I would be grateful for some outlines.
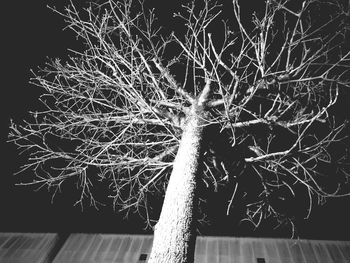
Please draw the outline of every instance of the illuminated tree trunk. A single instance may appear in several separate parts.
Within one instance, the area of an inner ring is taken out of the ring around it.
[[[149,261],[149,263],[190,263],[194,261],[194,252],[196,236],[195,235],[196,212],[198,203],[196,191],[201,158],[202,153],[201,148],[203,133],[204,119],[203,106],[199,103],[193,107],[185,127],[174,163],[173,170],[170,177],[160,217],[158,222],[155,228],[153,245]]]

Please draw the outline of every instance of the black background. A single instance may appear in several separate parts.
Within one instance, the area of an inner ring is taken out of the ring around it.
[[[152,233],[149,229],[145,231],[143,221],[136,215],[123,220],[123,215],[114,212],[111,206],[102,207],[98,210],[87,206],[83,211],[78,206],[74,207],[74,201],[69,191],[58,195],[52,204],[50,196],[44,189],[35,193],[34,188],[15,186],[24,175],[13,176],[22,161],[13,145],[6,143],[9,123],[11,118],[18,122],[26,117],[28,111],[36,107],[39,91],[28,83],[30,76],[30,69],[35,69],[39,66],[43,66],[47,58],[59,57],[64,58],[67,54],[67,48],[75,48],[79,47],[72,32],[62,30],[65,25],[62,18],[48,9],[45,5],[56,6],[60,9],[70,1],[37,1],[6,1],[2,4],[1,33],[2,56],[1,61],[1,159],[2,169],[0,175],[0,232],[93,232],[116,233]],[[299,236],[303,238],[320,239],[333,239],[350,240],[350,197],[341,199],[331,200],[321,207],[316,207],[310,219],[298,221]],[[211,235],[260,236],[278,236],[289,237],[289,232],[282,229],[273,230],[267,223],[255,232],[251,225],[245,224],[238,225],[237,221],[229,217],[225,217],[224,209],[212,211],[213,221],[211,225],[204,228],[201,233]],[[171,13],[176,10],[175,1],[154,0],[147,3],[155,6],[159,12],[161,22],[171,20]],[[214,207],[218,207],[215,203],[218,194],[214,194],[208,202]]]

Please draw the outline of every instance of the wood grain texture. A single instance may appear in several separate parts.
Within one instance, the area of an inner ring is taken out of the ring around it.
[[[264,259],[266,263],[288,262],[293,263],[306,263],[310,262],[327,263],[350,263],[350,241],[304,240],[299,240],[264,238],[213,237],[199,236],[196,241],[195,258],[195,263],[257,263],[257,259]],[[149,235],[80,234],[71,234],[53,261],[53,263],[138,263],[147,262],[151,249],[153,237]],[[48,257],[59,235],[52,233],[45,234],[41,233],[0,233],[0,263],[26,263],[30,262],[41,263],[51,262]]]

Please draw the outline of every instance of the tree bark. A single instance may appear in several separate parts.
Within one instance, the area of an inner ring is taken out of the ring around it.
[[[151,254],[148,263],[190,263],[194,262],[194,254],[196,235],[195,236],[196,226],[196,213],[198,203],[196,190],[202,152],[201,148],[202,144],[204,121],[204,111],[202,105],[203,100],[199,100],[193,107],[187,120],[178,151],[174,161],[173,170],[170,177],[160,217],[158,222],[155,227],[153,244]]]

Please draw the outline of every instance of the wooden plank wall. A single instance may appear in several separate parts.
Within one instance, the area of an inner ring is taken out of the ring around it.
[[[0,263],[31,263],[29,262],[37,263],[44,263],[52,261],[49,257],[52,250],[57,240],[57,234],[47,233],[0,233]]]
[[[236,238],[214,237],[198,237],[196,247],[196,256],[195,263],[202,263],[216,262],[225,263],[302,263],[350,263],[350,241],[328,241],[306,240],[275,239],[263,238]]]
[[[71,234],[54,259],[49,257],[58,239],[58,234],[24,233],[0,233],[0,262],[8,263],[47,262],[62,263],[110,263],[114,262],[121,263],[137,263],[146,262],[151,249],[153,237],[146,235],[122,235],[100,234]],[[259,238],[208,237],[197,237],[195,263],[304,263],[350,263],[350,241],[334,241],[300,240]]]
[[[56,257],[53,263],[75,263],[82,262],[91,263],[95,262],[102,263],[107,262],[121,263],[128,262],[126,263],[146,262],[147,257],[151,249],[153,238],[152,236],[134,235],[121,235],[99,234],[72,234],[68,239]]]
[[[329,241],[301,240],[258,238],[207,237],[197,237],[195,263],[202,263],[289,263],[350,263],[350,241]],[[114,262],[121,263],[135,263],[146,262],[149,255],[152,243],[152,236],[134,235],[83,234],[72,234],[68,239],[56,257],[53,263],[77,263],[82,262],[93,263],[110,263]]]

